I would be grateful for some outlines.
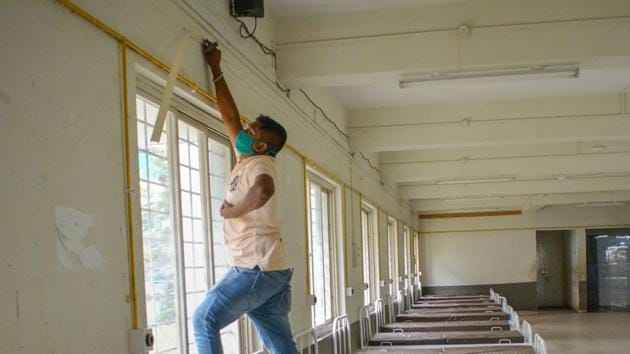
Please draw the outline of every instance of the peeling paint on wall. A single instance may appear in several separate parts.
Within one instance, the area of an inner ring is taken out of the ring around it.
[[[90,214],[83,213],[73,208],[59,207],[55,207],[55,218],[57,233],[57,257],[60,270],[71,270],[78,266],[82,266],[91,269],[99,268],[104,262],[99,250],[94,246],[85,247],[83,243],[94,223],[95,216]]]

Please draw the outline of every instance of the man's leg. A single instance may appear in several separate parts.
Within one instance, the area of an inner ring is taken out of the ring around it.
[[[253,285],[256,281],[256,275],[249,272],[241,272],[236,268],[232,267],[226,276],[209,291],[204,300],[197,308],[193,317],[193,323],[198,354],[223,354],[220,336],[220,330],[228,325],[237,319],[249,309],[248,295]]]
[[[266,348],[273,354],[297,354],[296,344],[293,340],[288,315],[290,311],[291,303],[291,292],[289,282],[290,282],[291,272],[289,271],[286,275],[284,280],[280,277],[276,288],[281,290],[269,298],[265,303],[253,310],[248,312],[247,314],[254,324]]]

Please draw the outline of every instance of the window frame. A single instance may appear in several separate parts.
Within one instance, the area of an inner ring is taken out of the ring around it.
[[[403,260],[403,267],[404,271],[403,275],[403,290],[409,289],[411,282],[411,247],[411,242],[410,229],[407,225],[403,224],[402,242]]]
[[[313,289],[313,278],[312,255],[311,204],[310,193],[311,183],[315,183],[321,188],[330,193],[329,202],[329,246],[331,289],[330,288],[331,300],[331,318],[318,325],[315,324],[315,318],[313,315],[315,304],[311,304],[311,325],[319,338],[323,338],[329,335],[332,331],[332,325],[334,318],[345,311],[344,283],[345,279],[344,266],[343,227],[343,199],[342,186],[338,183],[317,170],[313,166],[305,165],[305,187],[306,209],[308,236],[307,244],[309,272],[308,272],[309,296],[314,296]]]
[[[413,251],[414,253],[413,259],[414,273],[414,286],[418,285],[420,281],[420,234],[416,231],[414,231],[413,241],[414,247]]]
[[[398,221],[394,218],[388,215],[388,259],[389,289],[390,296],[394,297],[394,298],[398,296],[399,288],[399,268],[398,225]]]
[[[369,286],[363,291],[364,295],[364,304],[371,307],[380,296],[379,285],[380,276],[379,271],[380,262],[379,258],[378,229],[378,209],[367,201],[362,199],[360,211],[361,215],[360,221],[362,244],[362,254],[363,282]],[[366,217],[367,233],[364,227],[363,216],[365,212]],[[368,280],[365,280],[366,262],[368,266]],[[366,245],[368,254],[365,254]],[[366,292],[368,295],[367,299],[365,298]]]

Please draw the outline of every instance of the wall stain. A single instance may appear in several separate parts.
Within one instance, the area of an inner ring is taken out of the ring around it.
[[[0,92],[0,102],[7,104],[11,102],[12,101],[12,97],[8,94],[3,92]]]
[[[20,309],[19,296],[19,292],[20,291],[16,290],[16,318],[20,319],[19,318],[20,316]]]
[[[37,182],[37,186],[41,188],[47,188],[47,180],[45,176],[46,175],[40,174],[40,177],[38,181]]]

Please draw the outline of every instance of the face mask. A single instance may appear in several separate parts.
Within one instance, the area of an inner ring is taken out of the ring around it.
[[[253,136],[252,136],[245,130],[241,130],[236,137],[235,147],[238,153],[248,155],[255,155],[257,154],[253,149],[252,145],[256,142]],[[267,154],[275,158],[276,152],[270,149],[267,149]]]

